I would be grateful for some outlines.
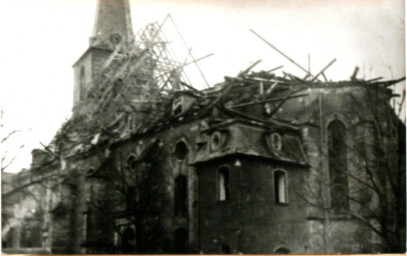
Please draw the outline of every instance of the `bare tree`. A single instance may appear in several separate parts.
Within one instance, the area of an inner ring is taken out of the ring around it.
[[[308,196],[299,195],[308,203],[324,213],[323,221],[324,231],[322,235],[326,251],[332,251],[332,243],[331,216],[338,214],[344,214],[369,230],[376,236],[381,248],[375,249],[386,252],[405,252],[405,229],[406,225],[405,218],[406,207],[405,144],[405,125],[399,118],[397,114],[401,112],[401,106],[398,111],[390,106],[390,95],[383,92],[383,87],[377,86],[366,89],[366,96],[362,98],[354,96],[351,92],[345,95],[353,101],[354,107],[365,111],[358,116],[359,122],[352,128],[343,131],[339,128],[331,128],[328,136],[337,138],[328,138],[327,150],[322,150],[323,146],[322,141],[320,147],[321,159],[329,159],[326,167],[321,164],[314,172],[315,176],[313,184],[318,186],[308,186],[309,192]],[[347,140],[344,136],[344,131],[352,138]],[[404,95],[399,106],[403,105]]]
[[[10,143],[14,136],[15,136],[22,131],[21,130],[13,129],[7,132],[4,136],[0,138],[0,144],[3,149],[0,165],[1,173],[5,172],[14,162],[23,148],[24,148],[24,144],[19,145],[19,147],[17,144],[17,151],[15,152],[9,152],[9,150],[5,149],[5,145]],[[2,132],[5,128],[4,119],[4,109],[5,108],[1,107],[0,112],[0,129]]]
[[[88,182],[94,183],[91,198],[105,198],[101,200],[89,200],[90,215],[89,218],[97,222],[96,219],[104,223],[108,223],[107,232],[116,232],[120,238],[117,250],[122,253],[158,253],[163,252],[165,246],[169,246],[163,240],[163,228],[161,222],[156,220],[161,218],[163,208],[161,204],[165,201],[165,197],[169,196],[165,189],[165,178],[162,166],[160,166],[160,156],[161,152],[156,143],[153,143],[141,157],[137,157],[133,156],[128,158],[123,155],[116,156],[116,158],[109,158],[102,167],[99,174],[95,174],[88,178],[95,180]],[[116,222],[118,218],[125,218],[128,222],[127,226],[134,226],[134,233],[129,234],[128,229],[122,229]],[[100,228],[96,226],[87,226],[91,230]],[[108,191],[105,186],[109,187]]]

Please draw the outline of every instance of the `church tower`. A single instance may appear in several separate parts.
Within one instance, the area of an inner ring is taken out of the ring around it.
[[[82,100],[83,100],[94,78],[99,74],[100,70],[110,54],[114,51],[116,47],[126,48],[130,44],[134,43],[134,37],[131,20],[129,0],[98,0],[96,15],[94,26],[93,33],[89,41],[89,47],[81,57],[77,60],[73,66],[74,72],[74,107]]]

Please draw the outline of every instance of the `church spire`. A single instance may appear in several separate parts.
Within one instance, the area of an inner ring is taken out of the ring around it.
[[[96,19],[94,25],[94,29],[91,39],[90,37],[89,47],[85,53],[77,60],[73,66],[74,72],[74,107],[83,100],[85,100],[88,92],[95,78],[99,75],[104,64],[111,54],[115,49],[124,50],[130,45],[134,43],[134,37],[131,20],[129,0],[98,0],[98,3],[96,13]]]
[[[100,47],[113,49],[115,44],[121,43],[125,45],[133,43],[134,37],[131,20],[129,0],[98,0],[98,3],[93,33],[90,39],[90,47]]]

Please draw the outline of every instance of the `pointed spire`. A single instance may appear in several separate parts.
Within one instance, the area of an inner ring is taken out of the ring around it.
[[[90,39],[90,47],[100,47],[109,48],[113,49],[116,44],[121,43],[128,45],[134,41],[134,37],[130,13],[130,7],[129,0],[98,0],[98,3],[94,28],[92,37]]]

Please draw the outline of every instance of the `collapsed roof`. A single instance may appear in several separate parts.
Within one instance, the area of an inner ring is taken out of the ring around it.
[[[136,36],[135,44],[122,51],[123,47],[117,47],[106,62],[99,75],[92,84],[84,100],[75,107],[72,117],[61,127],[51,144],[47,149],[58,155],[70,155],[85,151],[101,143],[112,143],[136,134],[142,134],[167,128],[170,125],[174,125],[203,117],[215,108],[224,114],[223,119],[235,116],[292,129],[297,129],[293,125],[283,120],[278,120],[272,116],[288,100],[305,96],[309,88],[331,88],[346,86],[373,88],[379,89],[391,95],[392,91],[388,87],[405,79],[381,81],[381,78],[366,80],[355,79],[357,69],[349,81],[328,82],[323,72],[333,61],[315,76],[308,72],[306,76],[302,78],[283,72],[283,76],[278,76],[275,72],[283,66],[266,71],[251,72],[252,68],[261,61],[255,63],[234,77],[225,77],[224,81],[207,89],[199,90],[191,85],[184,71],[184,67],[197,61],[182,63],[173,59],[170,46],[161,28],[165,21],[161,24],[154,23],[139,31]],[[245,113],[241,110],[246,107],[266,103],[274,103],[269,111],[267,119]],[[178,109],[177,104],[181,101],[185,103],[183,108]],[[321,74],[325,81],[318,79]]]

